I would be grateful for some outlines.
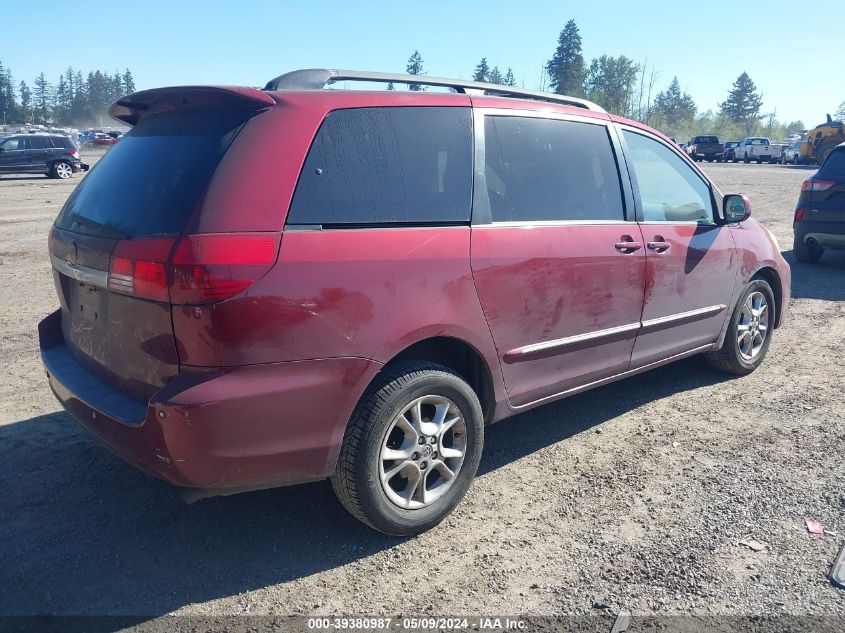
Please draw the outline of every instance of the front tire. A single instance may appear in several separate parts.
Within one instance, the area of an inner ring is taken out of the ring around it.
[[[822,255],[824,249],[818,246],[805,243],[804,241],[796,236],[794,239],[793,247],[793,251],[798,262],[803,263],[814,263],[818,262]]]
[[[776,317],[776,306],[772,289],[767,282],[761,279],[756,279],[747,284],[735,306],[722,347],[718,350],[705,354],[708,363],[714,368],[724,373],[736,375],[747,375],[754,371],[762,362],[768,350],[770,343]]]
[[[395,536],[407,536],[421,533],[439,524],[462,500],[477,470],[483,445],[484,425],[482,409],[477,395],[465,380],[447,367],[424,361],[404,361],[385,369],[362,397],[347,427],[336,469],[331,479],[336,495],[351,514],[374,529]]]

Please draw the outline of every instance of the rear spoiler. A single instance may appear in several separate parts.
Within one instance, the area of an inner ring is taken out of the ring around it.
[[[275,105],[276,101],[267,93],[255,88],[232,86],[182,86],[160,88],[136,92],[118,99],[109,109],[109,113],[114,119],[134,126],[144,115],[184,107],[196,107],[223,106],[260,109]]]

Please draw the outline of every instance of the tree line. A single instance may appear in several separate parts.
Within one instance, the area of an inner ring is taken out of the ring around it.
[[[542,66],[539,89],[595,101],[609,112],[646,123],[679,140],[686,140],[698,134],[717,134],[725,140],[760,134],[779,140],[789,134],[800,132],[806,127],[802,121],[782,122],[777,119],[776,109],[766,113],[763,108],[763,96],[747,72],[741,73],[729,89],[726,98],[715,111],[699,112],[694,98],[681,88],[680,80],[676,75],[663,91],[654,90],[660,74],[646,59],[642,64],[624,55],[617,56],[602,55],[587,62],[583,55],[582,40],[579,28],[574,20],[569,20],[561,31],[553,55]],[[482,57],[472,72],[473,80],[515,86],[517,82],[510,66],[504,74],[497,65],[491,66],[487,57]],[[425,74],[422,56],[415,50],[406,67],[408,74]],[[845,119],[845,101],[835,115]],[[419,91],[420,85],[411,88]]]
[[[136,90],[133,75],[128,68],[122,73],[116,71],[112,74],[99,70],[90,71],[86,74],[70,67],[55,81],[48,81],[43,72],[34,79],[31,88],[24,80],[16,84],[10,68],[6,67],[0,61],[0,122],[9,123],[53,124],[57,126],[95,124],[107,113],[109,106],[119,98]]]

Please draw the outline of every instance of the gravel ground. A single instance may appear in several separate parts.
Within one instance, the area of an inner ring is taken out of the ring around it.
[[[794,271],[790,320],[776,335],[764,366],[751,376],[729,380],[694,358],[523,414],[489,428],[480,473],[462,506],[438,528],[412,540],[389,538],[369,530],[344,513],[326,482],[183,504],[173,488],[136,471],[99,446],[60,410],[49,390],[37,354],[36,323],[57,306],[47,258],[46,237],[52,219],[75,184],[37,177],[0,177],[0,373],[0,499],[0,614],[133,614],[144,620],[160,615],[295,614],[605,614],[608,619],[622,608],[641,615],[749,616],[790,614],[845,617],[845,593],[832,587],[825,576],[845,536],[845,473],[842,468],[845,421],[843,345],[845,330],[845,253],[827,253],[818,266],[797,265],[791,253],[791,214],[806,167],[705,164],[704,168],[725,192],[747,192],[754,204],[754,214],[775,232]],[[814,517],[839,536],[818,537],[807,534],[803,517]],[[765,544],[760,552],[739,543],[745,538]]]

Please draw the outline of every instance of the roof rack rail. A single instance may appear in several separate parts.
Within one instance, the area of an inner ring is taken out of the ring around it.
[[[511,86],[481,82],[441,78],[422,75],[329,69],[302,69],[283,74],[269,81],[264,87],[265,91],[286,90],[319,90],[330,84],[342,81],[365,81],[383,83],[395,83],[447,87],[461,93],[520,98],[557,103],[583,108],[594,112],[607,113],[602,107],[588,100],[539,91],[527,90]]]

